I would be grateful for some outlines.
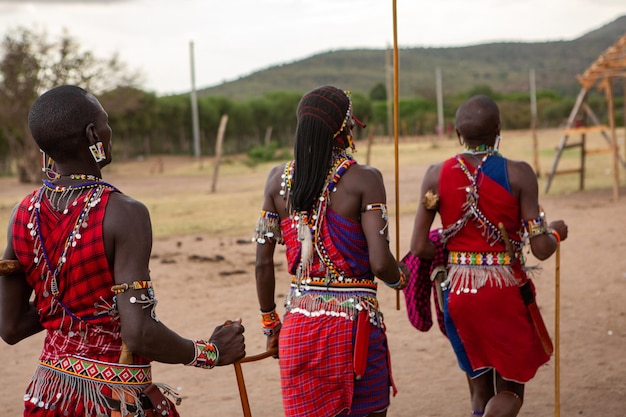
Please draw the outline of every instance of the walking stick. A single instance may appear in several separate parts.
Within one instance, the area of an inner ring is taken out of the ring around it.
[[[555,417],[560,417],[560,244],[558,241],[555,254]]]
[[[252,362],[264,359],[271,356],[275,356],[277,353],[277,348],[272,348],[263,353],[248,357],[245,357],[239,361],[233,363],[235,371],[242,406],[243,412],[243,417],[251,417],[251,411],[248,399],[243,372],[241,367],[241,363]]]
[[[396,259],[400,259],[399,240],[399,221],[400,219],[399,212],[399,153],[398,137],[399,123],[398,125],[399,112],[398,63],[397,21],[396,0],[392,0],[393,20],[393,37],[394,41],[393,60],[393,67],[394,71],[393,82],[394,86],[393,90],[394,94],[394,104],[393,108],[394,124],[394,144],[395,166],[395,201],[396,213],[395,217],[396,235]],[[396,290],[396,310],[400,311],[400,290]]]

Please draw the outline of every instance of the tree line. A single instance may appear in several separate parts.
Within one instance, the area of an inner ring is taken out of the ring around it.
[[[114,151],[118,159],[161,154],[191,155],[193,151],[192,114],[189,94],[160,96],[140,88],[141,74],[129,70],[116,56],[106,59],[96,57],[89,51],[82,50],[78,42],[66,32],[55,40],[23,28],[19,28],[6,35],[0,47],[0,175],[17,175],[21,182],[36,182],[40,180],[40,155],[29,135],[27,124],[28,109],[37,96],[55,85],[76,84],[97,95],[109,115],[110,124],[113,130]],[[271,158],[275,149],[288,149],[293,145],[296,123],[296,108],[303,91],[276,91],[255,99],[237,100],[216,96],[200,96],[197,101],[200,124],[200,146],[202,155],[213,155],[220,119],[225,113],[229,116],[223,148],[225,154],[247,153],[264,159]],[[469,97],[476,94],[485,94],[495,99],[500,105],[503,129],[528,129],[531,124],[530,97],[528,92],[500,93],[485,85],[476,85],[464,92],[444,99],[444,124],[451,130],[456,108]],[[435,134],[437,126],[437,104],[434,97],[417,96],[399,99],[399,135],[414,135]],[[369,92],[352,93],[354,114],[378,135],[391,135],[389,99],[385,86],[383,82],[373,86]],[[556,127],[563,123],[573,107],[575,98],[540,90],[537,94],[538,127]],[[606,104],[601,93],[591,93],[587,102],[601,119],[606,119]],[[623,124],[623,111],[616,111],[617,123]],[[623,108],[624,97],[618,97],[615,108]]]

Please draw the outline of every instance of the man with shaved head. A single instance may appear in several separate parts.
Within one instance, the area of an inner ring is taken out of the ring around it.
[[[536,331],[531,316],[534,303],[534,287],[526,272],[522,250],[527,243],[536,259],[545,260],[554,253],[560,241],[567,238],[567,225],[560,220],[547,223],[538,201],[538,185],[535,173],[527,163],[504,158],[498,151],[501,127],[498,105],[487,96],[474,96],[460,106],[456,115],[456,132],[464,152],[428,168],[422,183],[423,202],[417,210],[411,244],[411,253],[423,259],[433,259],[439,250],[447,254],[447,274],[443,296],[446,331],[457,357],[459,365],[468,377],[473,415],[495,417],[517,416],[524,399],[524,384],[533,378],[538,368],[549,360],[552,345],[546,334]],[[436,233],[429,232],[438,213],[443,227]]]
[[[44,330],[45,337],[38,365],[24,396],[24,416],[34,417],[79,416],[178,416],[175,404],[160,392],[175,394],[165,386],[151,383],[151,361],[182,364],[205,369],[232,363],[245,356],[244,330],[239,320],[217,326],[208,339],[190,339],[180,336],[158,319],[155,308],[157,301],[150,276],[149,263],[152,244],[152,228],[147,207],[102,179],[102,168],[111,163],[112,133],[107,114],[96,97],[78,86],[64,85],[49,90],[35,100],[29,114],[29,128],[36,143],[45,155],[47,178],[41,187],[28,194],[15,206],[9,224],[4,259],[19,261],[22,271],[13,275],[0,274],[0,338],[12,345]]]

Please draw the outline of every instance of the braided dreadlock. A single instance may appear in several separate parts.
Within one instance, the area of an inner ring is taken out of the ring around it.
[[[344,150],[350,145],[346,139],[346,127],[351,121],[351,103],[347,93],[333,86],[324,86],[311,91],[303,96],[298,106],[297,112],[298,122],[296,131],[295,156],[295,170],[290,195],[292,208],[296,211],[307,211],[312,207],[321,191],[329,169],[332,164],[332,157],[333,149]]]

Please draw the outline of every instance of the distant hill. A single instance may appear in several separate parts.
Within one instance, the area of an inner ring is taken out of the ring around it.
[[[535,68],[537,90],[553,90],[563,95],[574,95],[581,89],[575,77],[582,73],[593,61],[626,32],[626,15],[606,25],[574,40],[536,43],[508,42],[461,47],[431,48],[403,48],[399,50],[399,93],[401,97],[421,96],[428,98],[435,97],[435,72],[437,67],[441,68],[444,94],[449,95],[467,91],[476,86],[487,85],[495,91],[502,93],[528,91],[530,69]],[[305,92],[320,85],[331,84],[367,95],[377,83],[386,84],[385,64],[387,51],[379,49],[360,49],[356,50],[336,50],[320,54],[295,62],[271,67],[233,81],[199,90],[197,94],[223,96],[238,100],[244,100],[274,91],[290,91]]]

